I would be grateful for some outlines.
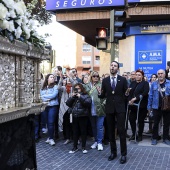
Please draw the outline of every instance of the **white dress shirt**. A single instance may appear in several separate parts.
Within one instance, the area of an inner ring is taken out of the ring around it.
[[[111,87],[113,82],[113,81],[112,77],[114,77],[114,83],[116,88],[117,82],[117,77],[118,75],[117,74],[114,76],[110,76]]]

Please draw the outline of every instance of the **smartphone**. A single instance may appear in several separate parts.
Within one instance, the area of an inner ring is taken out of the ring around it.
[[[66,72],[66,68],[63,68],[62,71],[63,74],[67,73]]]

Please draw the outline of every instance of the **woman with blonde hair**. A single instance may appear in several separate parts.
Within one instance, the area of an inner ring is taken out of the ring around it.
[[[93,135],[95,139],[95,143],[90,147],[93,149],[98,148],[99,151],[103,150],[102,142],[103,138],[103,125],[105,114],[104,109],[102,103],[103,103],[103,99],[100,99],[98,96],[99,92],[101,88],[101,84],[99,75],[97,71],[93,71],[91,74],[90,78],[90,82],[84,86],[87,92],[91,97],[92,101],[91,108],[91,114],[90,118],[93,134]]]

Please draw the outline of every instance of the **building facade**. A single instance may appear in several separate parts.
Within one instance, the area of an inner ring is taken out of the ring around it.
[[[110,22],[110,14],[112,9],[119,10],[125,10],[127,14],[126,21],[127,25],[126,32],[127,38],[119,41],[119,55],[118,60],[121,64],[120,73],[127,71],[131,71],[135,70],[139,68],[143,69],[145,73],[148,77],[157,70],[161,68],[165,69],[166,67],[167,61],[170,61],[170,57],[169,53],[170,49],[169,44],[170,22],[169,24],[170,10],[170,0],[126,0],[124,4],[123,1],[113,1],[122,3],[118,5],[119,7],[110,4],[108,5],[106,1],[96,7],[91,8],[86,4],[91,1],[89,1],[82,7],[81,5],[75,4],[77,7],[72,8],[70,4],[60,7],[61,10],[55,9],[57,21],[75,31],[85,37],[85,41],[95,47],[95,42],[96,28],[103,27],[110,28],[111,23]],[[110,60],[109,53],[102,54],[100,59],[100,71],[102,72],[106,70],[107,73]]]
[[[77,33],[76,46],[76,66],[78,73],[79,76],[83,75],[88,72],[89,72],[89,69],[96,70],[94,71],[99,71],[100,61],[100,56],[99,52],[101,52],[94,47],[84,41],[84,37],[78,34]]]

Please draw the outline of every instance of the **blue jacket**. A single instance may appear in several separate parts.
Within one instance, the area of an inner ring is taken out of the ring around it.
[[[48,102],[48,106],[52,106],[59,105],[58,96],[58,87],[56,84],[53,88],[49,88],[41,90],[40,91],[41,98],[43,102]]]
[[[148,102],[148,107],[147,105],[148,110],[153,109],[158,109],[159,105],[159,86],[158,81],[156,81],[152,83],[150,88]],[[170,95],[170,80],[167,80],[166,78],[165,87],[165,96],[166,96]]]

